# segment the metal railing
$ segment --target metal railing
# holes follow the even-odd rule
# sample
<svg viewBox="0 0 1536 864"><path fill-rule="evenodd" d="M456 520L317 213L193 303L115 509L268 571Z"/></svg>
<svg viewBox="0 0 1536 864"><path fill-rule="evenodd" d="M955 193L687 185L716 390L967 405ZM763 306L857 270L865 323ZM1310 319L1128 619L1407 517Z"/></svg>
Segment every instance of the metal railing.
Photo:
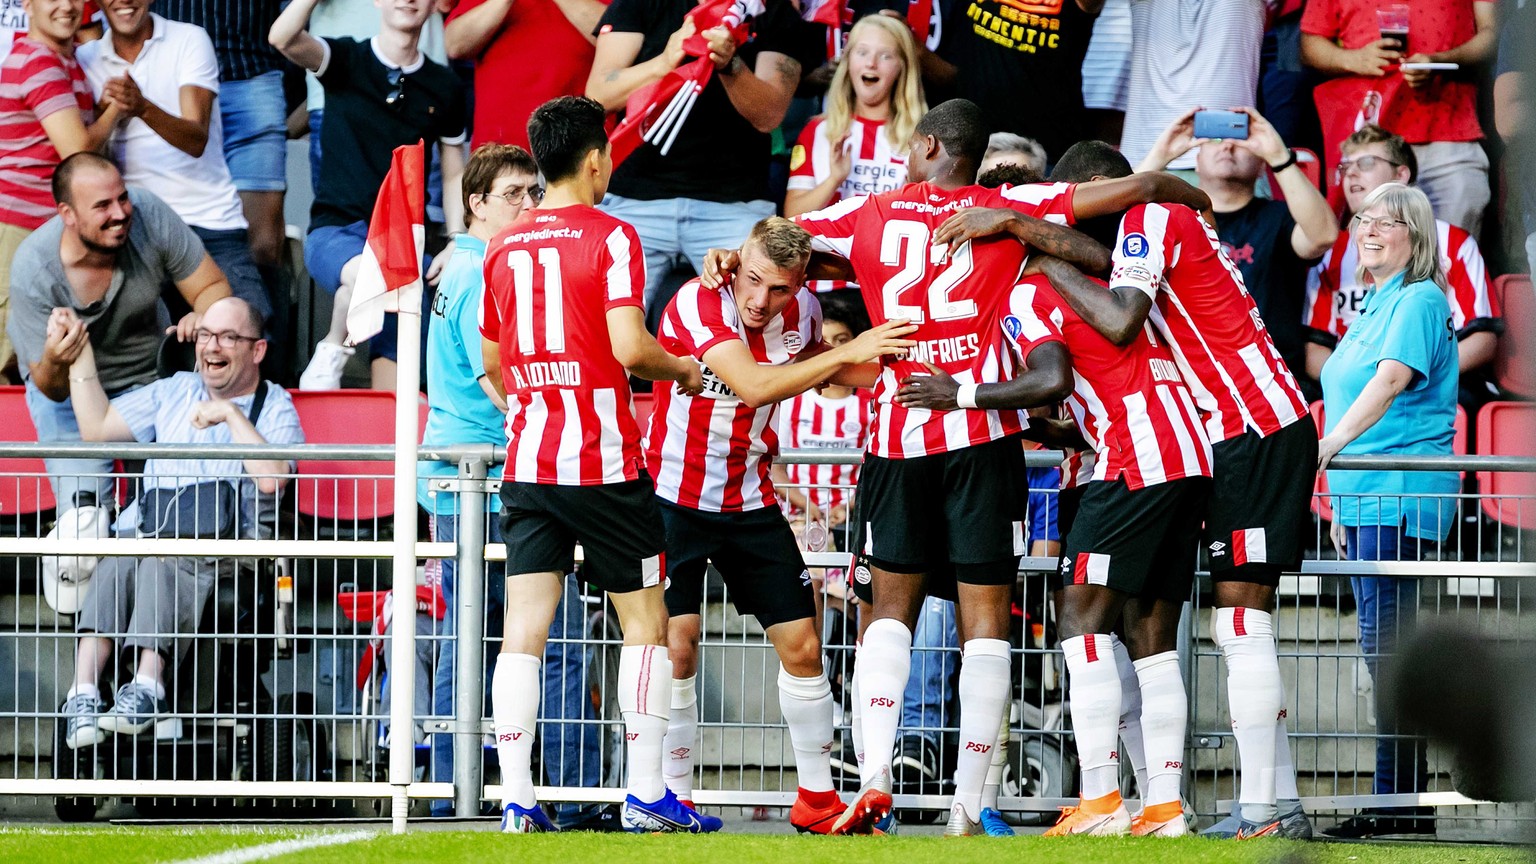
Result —
<svg viewBox="0 0 1536 864"><path fill-rule="evenodd" d="M480 699L499 640L485 578L455 580L456 629L445 628L435 573L446 560L461 574L483 574L506 558L487 505L498 484L485 475L503 454L489 445L422 449L421 459L456 463L459 476L431 480L433 492L456 499L458 533L452 541L417 540L418 583L424 584L416 627L418 677L428 682L448 651L455 659L451 710L433 709L430 687L392 694L372 593L391 589L392 509L415 502L387 502L392 477L375 473L294 474L287 493L270 501L278 533L274 539L200 540L115 537L62 542L45 536L49 513L0 516L0 629L0 695L0 795L56 796L63 817L85 818L95 798L130 797L163 812L159 799L296 799L382 803L396 792L387 779L388 747L412 748L418 768L406 794L471 814L501 793L484 779L495 754L482 743L490 728ZM1529 629L1521 594L1536 568L1530 537L1536 521L1509 526L1480 515L1481 498L1458 494L1458 520L1445 551L1456 560L1351 562L1333 556L1321 521L1302 571L1287 578L1276 619L1292 721L1291 738L1305 803L1314 809L1411 804L1467 807L1505 819L1508 808L1490 811L1453 791L1451 765L1432 752L1422 792L1386 797L1368 794L1377 732L1360 671L1348 576L1393 576L1417 582L1421 615L1453 616L1502 640L1525 640ZM177 737L111 735L76 749L64 742L62 701L75 670L72 618L55 614L40 596L41 559L67 555L237 559L245 565L218 576L185 658L171 666L168 699L182 729ZM755 622L735 615L722 588L709 593L699 672L701 726L695 800L704 806L786 807L796 794L791 750L773 696L776 658ZM542 801L613 802L622 800L621 725L611 697L619 640L600 597L582 592L553 636L541 728ZM1015 701L1003 809L1030 812L1073 803L1075 764L1066 716L1064 677L1043 575L1057 564L1049 552L1024 558L1015 647ZM1185 665L1191 698L1188 800L1200 815L1221 815L1231 803L1234 765L1219 653L1210 646L1203 594L1197 591L1185 628ZM955 733L952 676L959 650L946 631L914 651L913 677L929 683L930 705L902 733L935 741L937 779L903 783L897 807L917 812L944 808ZM381 462L393 459L391 447L203 447L0 444L0 460L80 455L134 461L159 456ZM831 571L824 587L826 657L840 699L849 676L857 617L837 579L849 555L831 550L805 553L808 567ZM1512 457L1402 458L1340 456L1333 469L1536 472L1536 459ZM0 512L10 499L33 498L46 477L0 468ZM419 730L392 736L386 700L412 699ZM783 453L785 463L849 463L860 454L812 450ZM132 678L114 653L103 694ZM1030 467L1055 467L1061 454L1035 450L1025 457ZM942 632L953 626L940 609L931 618ZM1038 489L1044 507L1054 506L1054 489ZM832 548L847 549L846 536L833 529ZM132 500L131 475L119 501Z"/></svg>

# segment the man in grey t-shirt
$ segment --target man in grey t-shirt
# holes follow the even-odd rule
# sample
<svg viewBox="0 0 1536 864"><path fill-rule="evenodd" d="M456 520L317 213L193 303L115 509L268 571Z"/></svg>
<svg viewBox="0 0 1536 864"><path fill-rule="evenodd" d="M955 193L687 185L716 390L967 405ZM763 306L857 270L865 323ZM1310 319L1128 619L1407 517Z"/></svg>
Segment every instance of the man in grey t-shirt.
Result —
<svg viewBox="0 0 1536 864"><path fill-rule="evenodd" d="M113 396L154 381L162 332L174 332L183 342L191 339L201 315L214 301L231 295L229 284L194 233L159 199L144 190L127 188L116 165L98 154L82 151L61 162L52 182L58 213L23 242L12 261L10 315L7 326L26 386L26 399L40 442L81 440L69 397L69 368L88 341L103 347L96 372L105 391ZM46 464L61 510L75 505L75 492L88 491L105 503L111 488L111 461L51 459ZM162 329L162 295L170 284L192 310L169 330ZM62 309L73 310L73 319L53 314Z"/></svg>

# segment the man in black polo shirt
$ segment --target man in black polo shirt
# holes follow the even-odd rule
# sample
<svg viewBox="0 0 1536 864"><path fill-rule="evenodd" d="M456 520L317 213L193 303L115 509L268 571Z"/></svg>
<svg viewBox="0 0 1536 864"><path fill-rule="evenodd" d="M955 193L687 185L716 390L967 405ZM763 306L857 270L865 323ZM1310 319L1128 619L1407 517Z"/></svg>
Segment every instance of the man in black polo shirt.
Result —
<svg viewBox="0 0 1536 864"><path fill-rule="evenodd" d="M655 306L657 286L681 256L700 273L706 249L738 247L756 222L776 212L768 190L771 132L782 122L800 78L801 58L823 47L807 36L790 0L766 0L764 12L753 21L753 38L738 46L723 27L705 31L715 70L666 155L650 143L643 144L616 169L600 209L635 226L646 253L646 306ZM686 60L682 42L695 31L693 21L685 17L696 7L696 0L613 0L600 21L593 65L585 93L611 111L621 111L631 93L662 78Z"/></svg>
<svg viewBox="0 0 1536 864"><path fill-rule="evenodd" d="M1200 188L1210 196L1223 249L1238 269L1279 352L1310 401L1322 397L1314 382L1305 377L1305 345L1301 325L1307 269L1330 248L1338 234L1338 223L1325 198L1297 165L1296 155L1266 120L1253 108L1237 108L1249 116L1249 136L1245 139L1206 140L1194 138L1193 119L1196 109L1189 110L1162 133L1137 171L1159 171L1197 145L1196 165ZM1255 186L1267 163L1284 198L1284 202L1256 197Z"/></svg>
<svg viewBox="0 0 1536 864"><path fill-rule="evenodd" d="M418 48L420 32L433 7L431 3L380 2L381 33L369 40L315 38L304 29L319 0L294 0L272 25L268 40L291 61L315 73L326 92L326 109L321 131L321 166L305 249L305 265L316 282L336 295L331 327L299 381L301 389L334 389L340 386L342 369L352 350L344 346L346 313L367 235L367 224L396 147L436 138L441 144L446 222L451 232L463 228L462 205L459 194L467 116L464 94L456 77L445 67L426 58ZM394 390L396 333L394 318L386 318L384 331L371 340L373 388Z"/></svg>

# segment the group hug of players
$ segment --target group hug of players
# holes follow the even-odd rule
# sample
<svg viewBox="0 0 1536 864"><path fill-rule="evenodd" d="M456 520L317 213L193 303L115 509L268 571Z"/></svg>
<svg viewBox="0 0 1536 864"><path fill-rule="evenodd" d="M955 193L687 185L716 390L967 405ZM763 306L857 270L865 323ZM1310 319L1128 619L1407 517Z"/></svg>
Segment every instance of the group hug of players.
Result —
<svg viewBox="0 0 1536 864"><path fill-rule="evenodd" d="M1065 154L1047 183L984 189L974 180L989 134L975 105L959 99L934 107L916 128L907 157L909 185L797 217L763 219L736 251L712 253L705 277L686 283L666 308L657 338L644 328L644 254L632 227L597 210L612 171L599 104L571 96L542 105L529 120L530 146L548 185L545 200L489 243L481 326L487 373L509 404L501 522L508 549L505 641L492 676L492 708L504 792L503 831L554 831L536 800L531 770L544 642L579 541L583 579L607 593L624 629L617 692L625 729L628 794L620 813L626 830L708 832L722 823L690 805L698 716L694 686L705 565L714 563L740 613L756 615L782 661L777 686L801 787L789 818L801 832L875 834L892 809L892 756L911 659L912 631L927 594L957 599L961 643L959 743L948 835L979 834L1011 693L1009 614L1026 525L1022 436L1076 451L1063 474L1060 513L1065 545L1053 586L1081 773L1081 806L1067 809L1051 834L1182 835L1187 829L1180 797L1188 705L1174 644L1180 607L1190 594L1199 544L1207 548L1216 588L1212 633L1228 664L1231 717L1240 751L1240 807L1228 836L1288 834L1277 800L1296 799L1270 608L1280 572L1299 566L1317 442L1302 396L1210 225L1205 195L1167 174L1136 175L1109 146L1087 141ZM823 664L810 578L771 481L776 403L827 383L874 388L874 414L852 515L855 589L865 603L851 699L862 787L850 803L839 798L832 781L833 698ZM850 341L825 345L807 269L856 281L875 326ZM628 383L630 374L658 382L649 430L638 428ZM1141 808L1133 820L1119 794L1120 754L1137 769ZM1119 225L1110 250L1069 225Z"/></svg>

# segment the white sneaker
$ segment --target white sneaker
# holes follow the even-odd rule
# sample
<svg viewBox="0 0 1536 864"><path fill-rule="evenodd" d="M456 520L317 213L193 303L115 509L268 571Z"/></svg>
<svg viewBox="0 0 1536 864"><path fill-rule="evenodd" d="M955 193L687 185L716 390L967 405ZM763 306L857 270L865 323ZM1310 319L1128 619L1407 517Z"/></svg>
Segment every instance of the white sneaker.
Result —
<svg viewBox="0 0 1536 864"><path fill-rule="evenodd" d="M328 342L320 342L316 346L311 360L299 379L299 390L333 390L341 388L343 371L348 360L355 352L354 348Z"/></svg>

